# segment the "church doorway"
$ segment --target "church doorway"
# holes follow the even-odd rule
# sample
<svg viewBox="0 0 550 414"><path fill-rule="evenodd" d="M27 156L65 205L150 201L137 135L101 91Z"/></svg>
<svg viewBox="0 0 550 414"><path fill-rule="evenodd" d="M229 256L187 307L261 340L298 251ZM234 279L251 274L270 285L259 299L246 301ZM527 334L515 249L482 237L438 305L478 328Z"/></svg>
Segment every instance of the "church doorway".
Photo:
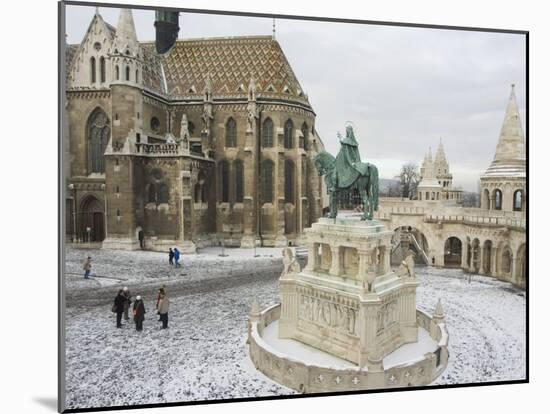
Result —
<svg viewBox="0 0 550 414"><path fill-rule="evenodd" d="M93 196L88 196L81 203L79 226L79 237L81 241L90 243L91 242L101 242L105 238L104 223L104 212L102 203L98 199Z"/></svg>

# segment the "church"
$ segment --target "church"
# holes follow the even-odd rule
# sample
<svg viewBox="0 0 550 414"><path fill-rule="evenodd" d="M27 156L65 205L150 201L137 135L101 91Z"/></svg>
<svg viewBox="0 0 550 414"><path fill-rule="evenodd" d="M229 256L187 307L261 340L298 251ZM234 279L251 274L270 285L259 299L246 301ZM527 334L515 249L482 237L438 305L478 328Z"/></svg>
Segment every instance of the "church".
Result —
<svg viewBox="0 0 550 414"><path fill-rule="evenodd" d="M155 46L155 41L138 41L131 9L121 9L117 25L113 27L96 11L81 44L66 45L66 95L63 152L67 188L66 209L66 241L95 243L109 249L142 249L163 251L176 246L186 253L194 252L196 247L221 244L238 247L295 245L302 243L303 231L321 216L323 184L313 164L312 157L325 148L315 129L315 112L274 35L176 40L165 51Z"/></svg>

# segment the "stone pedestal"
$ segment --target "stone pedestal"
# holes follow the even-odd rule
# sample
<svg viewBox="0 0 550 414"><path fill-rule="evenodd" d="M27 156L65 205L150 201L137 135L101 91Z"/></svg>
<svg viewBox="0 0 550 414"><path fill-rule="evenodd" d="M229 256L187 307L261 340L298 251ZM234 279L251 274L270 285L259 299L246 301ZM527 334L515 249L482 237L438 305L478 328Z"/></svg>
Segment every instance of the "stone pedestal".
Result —
<svg viewBox="0 0 550 414"><path fill-rule="evenodd" d="M357 217L350 216L336 219L322 218L310 228L305 230L309 255L306 267L300 272L287 272L281 276L280 285L282 301L279 325L279 337L294 339L367 368L370 373L381 372L383 377L383 358L403 344L417 341L416 306L416 288L418 284L415 277L397 275L391 270L390 261L392 231L388 231L383 225L375 221L362 221Z"/></svg>

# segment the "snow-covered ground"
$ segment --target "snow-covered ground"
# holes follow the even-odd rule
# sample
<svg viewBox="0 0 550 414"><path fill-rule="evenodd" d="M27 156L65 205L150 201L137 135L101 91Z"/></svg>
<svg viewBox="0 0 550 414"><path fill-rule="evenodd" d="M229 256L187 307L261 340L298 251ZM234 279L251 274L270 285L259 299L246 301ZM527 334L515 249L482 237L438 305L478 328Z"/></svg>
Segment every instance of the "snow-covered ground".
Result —
<svg viewBox="0 0 550 414"><path fill-rule="evenodd" d="M256 296L262 308L280 301L277 276L282 266L280 250L272 249L261 254L265 257L253 258L253 252L231 250L226 258L218 257L216 251L183 257L183 268L176 271L168 267L165 254L148 252L121 252L68 250L66 267L80 274L82 259L89 253L95 259L94 274L128 279L106 283L99 278L83 283L76 274L68 283L69 305L66 312L66 364L67 408L139 404L291 394L293 391L276 384L254 369L249 359L246 344L246 321L252 300ZM525 294L506 283L478 276L469 283L460 270L425 268L417 268L419 285L417 306L431 314L439 297L442 301L450 337L450 357L447 369L434 384L448 384L525 379L526 327L526 309ZM143 292L147 311L143 333L136 332L132 323L128 323L121 329L115 329L115 316L109 309L118 287L128 283L134 293ZM171 299L169 329L162 331L154 311L154 291L161 282L167 284ZM82 300L87 295L95 299L90 301Z"/></svg>

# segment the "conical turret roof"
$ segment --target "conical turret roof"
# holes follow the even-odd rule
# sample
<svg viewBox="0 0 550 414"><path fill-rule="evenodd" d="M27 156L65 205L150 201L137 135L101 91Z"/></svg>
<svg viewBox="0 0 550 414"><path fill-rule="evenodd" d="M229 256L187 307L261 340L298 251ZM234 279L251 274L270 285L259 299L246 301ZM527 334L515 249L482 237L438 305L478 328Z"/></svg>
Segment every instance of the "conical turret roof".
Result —
<svg viewBox="0 0 550 414"><path fill-rule="evenodd" d="M442 139L440 139L440 141L436 154L435 159L435 163L445 163L447 162L442 142Z"/></svg>
<svg viewBox="0 0 550 414"><path fill-rule="evenodd" d="M495 154L493 162L481 178L500 177L525 177L526 167L525 141L516 98L514 84L512 84L511 91Z"/></svg>

